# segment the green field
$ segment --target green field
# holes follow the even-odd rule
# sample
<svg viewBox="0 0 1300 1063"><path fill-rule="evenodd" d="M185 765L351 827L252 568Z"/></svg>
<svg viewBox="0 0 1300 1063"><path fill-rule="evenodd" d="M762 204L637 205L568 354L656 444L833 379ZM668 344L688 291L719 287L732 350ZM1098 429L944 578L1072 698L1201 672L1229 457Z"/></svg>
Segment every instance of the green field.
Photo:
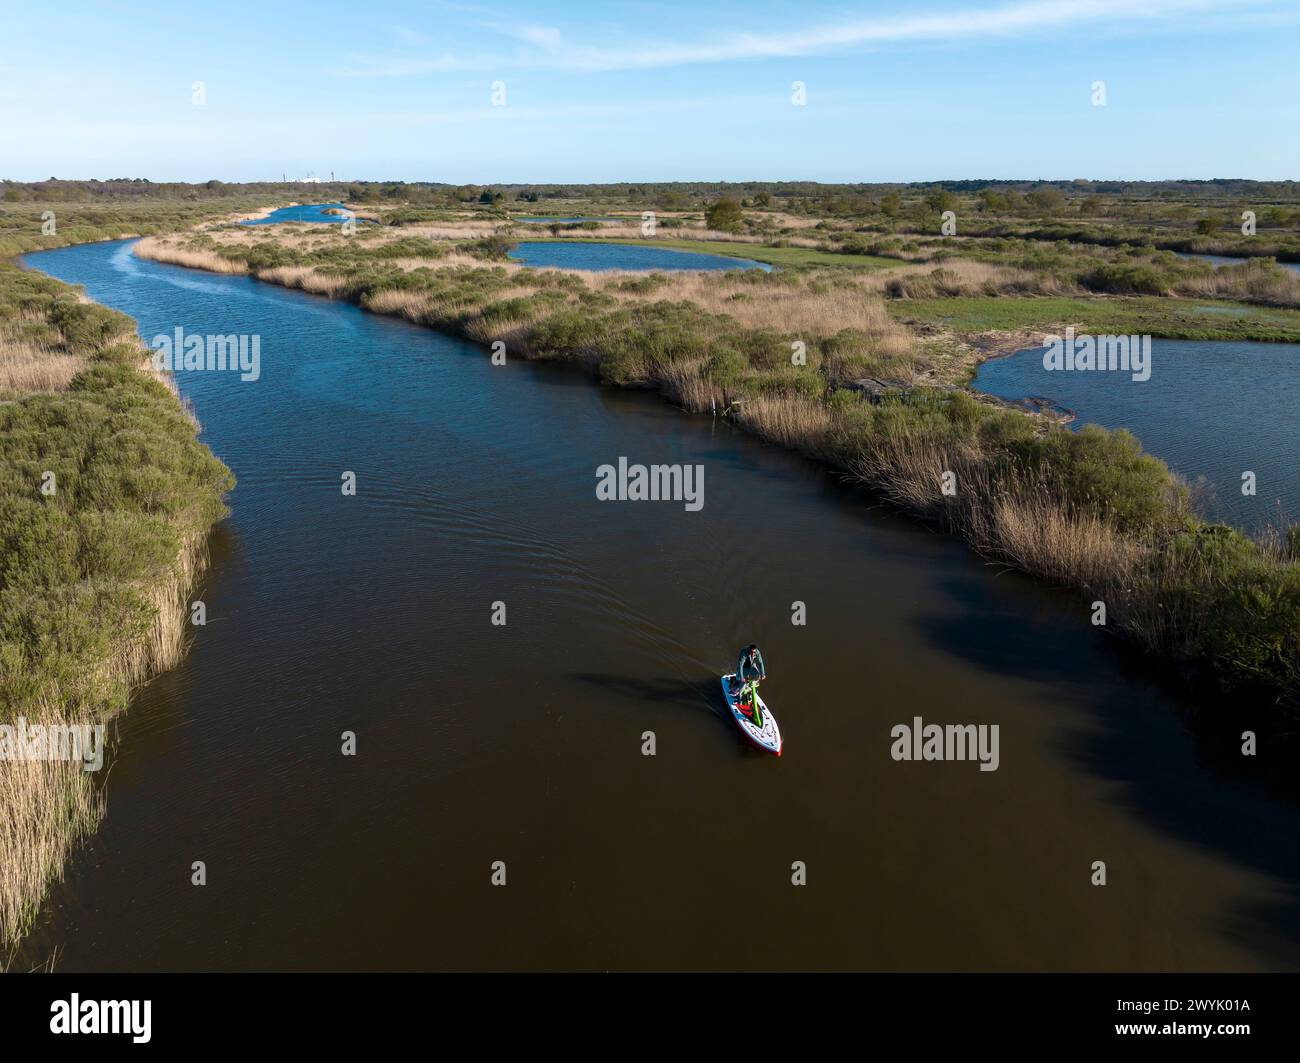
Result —
<svg viewBox="0 0 1300 1063"><path fill-rule="evenodd" d="M1167 338L1215 340L1256 340L1274 342L1300 342L1300 310L1247 305L1240 303L1155 297L1062 297L1042 296L1025 298L1005 297L967 297L891 300L887 307L899 320L944 326L958 332L1007 331L1056 328L1071 324L1097 332L1120 334L1143 334Z"/></svg>

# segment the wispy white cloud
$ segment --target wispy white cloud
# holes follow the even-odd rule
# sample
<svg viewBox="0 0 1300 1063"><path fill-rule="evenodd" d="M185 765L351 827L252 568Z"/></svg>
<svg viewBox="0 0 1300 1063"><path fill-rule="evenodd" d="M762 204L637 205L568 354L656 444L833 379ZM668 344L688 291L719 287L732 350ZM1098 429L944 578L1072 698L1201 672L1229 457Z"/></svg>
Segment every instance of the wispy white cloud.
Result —
<svg viewBox="0 0 1300 1063"><path fill-rule="evenodd" d="M554 51L562 47L562 34L558 28L545 26L517 26L497 24L492 24L489 28L499 33L539 47L548 51Z"/></svg>
<svg viewBox="0 0 1300 1063"><path fill-rule="evenodd" d="M583 50L574 57L592 68L647 67L810 55L894 42L938 40L950 41L1051 30L1091 21L1150 20L1216 7L1214 0L1147 0L1143 4L1127 0L1035 0L1001 7L848 22L774 34L746 34L715 42L668 44L630 51Z"/></svg>
<svg viewBox="0 0 1300 1063"><path fill-rule="evenodd" d="M339 72L352 76L401 76L453 69L503 70L513 68L533 68L608 71L833 54L903 42L960 41L997 37L1015 37L1092 25L1164 25L1192 15L1220 16L1276 6L1277 0L1025 0L1019 3L813 25L780 32L735 34L706 40L674 39L661 32L654 35L652 44L628 46L625 42L571 42L555 27L493 23L481 26L527 46L512 53L405 58L369 59Z"/></svg>

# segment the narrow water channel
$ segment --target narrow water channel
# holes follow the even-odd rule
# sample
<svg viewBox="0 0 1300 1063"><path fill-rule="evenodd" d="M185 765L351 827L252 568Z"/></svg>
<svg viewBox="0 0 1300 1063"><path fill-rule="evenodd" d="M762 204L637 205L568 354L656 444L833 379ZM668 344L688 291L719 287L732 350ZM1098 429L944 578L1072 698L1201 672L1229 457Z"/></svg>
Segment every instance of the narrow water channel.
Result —
<svg viewBox="0 0 1300 1063"><path fill-rule="evenodd" d="M1300 966L1298 805L1242 775L1231 735L1188 725L1198 708L1092 628L1077 601L980 563L956 542L875 509L813 464L645 395L601 389L570 369L518 363L496 368L474 345L292 290L133 259L125 242L34 253L26 261L138 319L143 333L252 333L261 336L261 377L246 383L230 372L179 375L211 446L239 476L201 590L210 617L182 665L145 688L122 721L107 777L107 821L75 858L25 947L34 963L56 949L66 970L570 968L1239 969ZM723 712L716 679L748 640L762 643L771 675L763 691L786 733L780 761L747 748ZM1000 725L1000 767L892 761L890 728L919 716L926 722ZM598 502L596 467L619 460L703 465L706 504ZM357 756L340 756L341 732L356 732ZM207 886L190 885L193 861L207 863ZM1093 861L1105 861L1108 885L1092 886ZM493 861L505 861L507 885L491 885ZM791 625L794 601L806 603L807 626ZM805 863L807 886L791 885L793 862ZM355 498L339 490L345 471L356 473ZM494 602L505 602L507 624L491 624Z"/></svg>

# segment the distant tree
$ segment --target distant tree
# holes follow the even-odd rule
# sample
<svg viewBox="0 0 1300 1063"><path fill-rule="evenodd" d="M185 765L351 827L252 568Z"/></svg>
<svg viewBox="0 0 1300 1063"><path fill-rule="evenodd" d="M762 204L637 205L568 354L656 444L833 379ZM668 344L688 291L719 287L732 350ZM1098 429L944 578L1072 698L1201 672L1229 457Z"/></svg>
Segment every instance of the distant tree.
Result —
<svg viewBox="0 0 1300 1063"><path fill-rule="evenodd" d="M733 197L723 197L706 208L705 216L707 228L736 234L744 230L744 218L739 201Z"/></svg>
<svg viewBox="0 0 1300 1063"><path fill-rule="evenodd" d="M945 211L954 210L957 204L957 199L952 193L944 189L940 188L933 190L927 194L925 201L927 207L931 213L940 214Z"/></svg>
<svg viewBox="0 0 1300 1063"><path fill-rule="evenodd" d="M1218 222L1212 218L1200 218L1196 223L1196 232L1201 235L1211 235L1215 233L1219 227Z"/></svg>
<svg viewBox="0 0 1300 1063"><path fill-rule="evenodd" d="M901 210L901 206L902 202L899 193L891 192L882 197L880 204L881 212L891 219L897 217Z"/></svg>
<svg viewBox="0 0 1300 1063"><path fill-rule="evenodd" d="M1043 186L1032 191L1029 195L1029 200L1033 206L1044 213L1052 213L1060 209L1064 204L1065 200L1063 194L1056 188L1049 186Z"/></svg>
<svg viewBox="0 0 1300 1063"><path fill-rule="evenodd" d="M767 208L771 206L772 200L771 194L766 191L761 191L754 196L753 201L755 207L760 208Z"/></svg>

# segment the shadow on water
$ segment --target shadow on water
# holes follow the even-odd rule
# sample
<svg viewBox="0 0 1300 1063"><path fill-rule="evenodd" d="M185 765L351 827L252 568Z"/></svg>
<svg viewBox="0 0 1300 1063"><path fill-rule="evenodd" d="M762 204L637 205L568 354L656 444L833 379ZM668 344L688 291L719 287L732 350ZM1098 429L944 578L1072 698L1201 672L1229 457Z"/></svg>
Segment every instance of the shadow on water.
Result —
<svg viewBox="0 0 1300 1063"><path fill-rule="evenodd" d="M1058 741L1057 752L1080 769L1121 787L1111 799L1131 814L1180 841L1215 851L1234 862L1287 884L1300 881L1300 847L1277 844L1280 838L1294 837L1300 803L1300 723L1279 719L1267 702L1198 691L1189 696L1186 679L1160 667L1118 638L1106 638L1083 621L1070 622L1065 611L1082 615L1077 595L1044 587L1019 574L1007 572L1005 609L990 601L973 575L944 581L952 610L922 624L932 646L994 675L1052 684L1051 700L1084 707L1095 726L1068 729ZM1225 915L1220 931L1229 938L1269 956L1276 966L1297 967L1300 944L1300 896L1285 886L1271 901L1245 903ZM1021 639L1005 644L990 636L1024 615L1011 598L1041 602L1032 626L1020 625ZM1253 757L1242 756L1242 731L1255 731L1260 751ZM1118 679L1100 686L1096 675L1105 669Z"/></svg>
<svg viewBox="0 0 1300 1063"><path fill-rule="evenodd" d="M709 712L723 719L727 718L719 703L719 685L716 679L692 681L671 677L654 678L579 672L569 676L631 700L652 702L658 705L675 705Z"/></svg>
<svg viewBox="0 0 1300 1063"><path fill-rule="evenodd" d="M652 678L596 673L570 673L569 678L576 679L631 701L652 703L646 708L656 712L662 707L673 706L704 712L715 717L719 722L720 732L725 727L726 734L734 738L738 754L756 759L764 759L769 755L757 749L743 738L723 707L718 679L712 677L698 680L684 680L673 677Z"/></svg>

